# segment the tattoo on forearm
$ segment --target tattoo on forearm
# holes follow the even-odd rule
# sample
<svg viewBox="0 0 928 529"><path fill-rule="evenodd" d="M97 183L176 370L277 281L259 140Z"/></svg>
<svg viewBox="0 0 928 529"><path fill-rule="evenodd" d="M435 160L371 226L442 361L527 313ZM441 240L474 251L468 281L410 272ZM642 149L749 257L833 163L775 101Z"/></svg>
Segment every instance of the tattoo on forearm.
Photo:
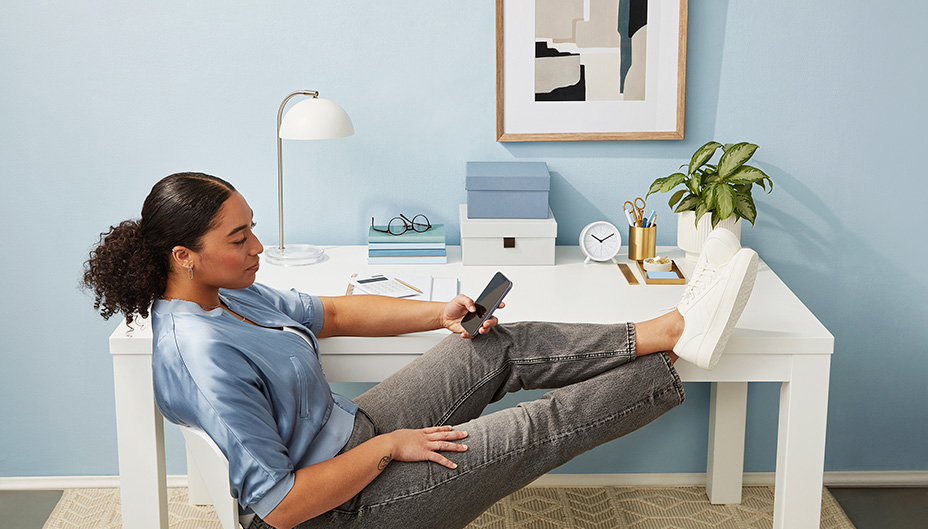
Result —
<svg viewBox="0 0 928 529"><path fill-rule="evenodd" d="M391 455L387 455L382 458L378 464L378 469L379 471L383 471L392 460L392 456Z"/></svg>

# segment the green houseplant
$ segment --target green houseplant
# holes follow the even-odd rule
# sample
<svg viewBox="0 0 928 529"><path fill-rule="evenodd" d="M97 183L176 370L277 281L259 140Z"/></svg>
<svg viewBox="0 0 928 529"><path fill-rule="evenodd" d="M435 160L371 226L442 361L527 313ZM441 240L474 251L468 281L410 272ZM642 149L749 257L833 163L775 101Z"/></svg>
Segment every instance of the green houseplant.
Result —
<svg viewBox="0 0 928 529"><path fill-rule="evenodd" d="M684 186L670 197L668 204L677 213L691 211L695 213L695 225L707 213L711 213L711 227L716 227L719 222L733 216L733 221L743 218L754 224L756 216L756 209L752 196L753 185L759 185L769 193L774 188L771 179L760 169L746 164L759 146L746 142L725 145L711 140L695 151L688 165L682 165L681 169L686 168L686 173L678 172L655 180L651 185L647 196L658 192L667 193L680 185ZM709 163L721 147L722 154L717 164Z"/></svg>

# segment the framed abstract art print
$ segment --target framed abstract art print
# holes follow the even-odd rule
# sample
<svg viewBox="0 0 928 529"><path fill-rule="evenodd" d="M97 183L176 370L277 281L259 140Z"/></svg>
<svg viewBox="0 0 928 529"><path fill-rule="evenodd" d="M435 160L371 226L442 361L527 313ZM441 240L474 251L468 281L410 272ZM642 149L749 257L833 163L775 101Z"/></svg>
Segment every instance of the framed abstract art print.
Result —
<svg viewBox="0 0 928 529"><path fill-rule="evenodd" d="M496 0L497 80L497 141L562 141L683 139L684 124L687 0Z"/></svg>

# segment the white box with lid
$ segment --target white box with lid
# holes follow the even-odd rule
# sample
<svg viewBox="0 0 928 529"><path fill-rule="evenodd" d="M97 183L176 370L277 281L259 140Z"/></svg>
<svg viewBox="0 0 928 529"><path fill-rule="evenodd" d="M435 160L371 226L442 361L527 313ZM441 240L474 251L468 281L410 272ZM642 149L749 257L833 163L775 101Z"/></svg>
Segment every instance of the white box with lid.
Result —
<svg viewBox="0 0 928 529"><path fill-rule="evenodd" d="M467 217L467 205L462 203L459 207L459 218L461 234L462 259L464 265L555 265L555 241L557 233L557 224L550 207L547 219L472 219Z"/></svg>

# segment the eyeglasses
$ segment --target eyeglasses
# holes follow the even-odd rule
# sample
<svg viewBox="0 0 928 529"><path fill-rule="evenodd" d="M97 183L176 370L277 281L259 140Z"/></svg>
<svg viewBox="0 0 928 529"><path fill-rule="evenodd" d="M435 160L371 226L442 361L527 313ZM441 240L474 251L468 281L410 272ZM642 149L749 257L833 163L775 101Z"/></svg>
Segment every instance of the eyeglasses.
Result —
<svg viewBox="0 0 928 529"><path fill-rule="evenodd" d="M376 231L383 233L387 233L398 236L403 234L410 230L418 232L424 232L430 229L432 226L426 216L422 214L415 215L412 220L408 219L405 215L401 214L391 219L387 226L386 230L379 228L374 225L374 218L371 219L371 227Z"/></svg>

